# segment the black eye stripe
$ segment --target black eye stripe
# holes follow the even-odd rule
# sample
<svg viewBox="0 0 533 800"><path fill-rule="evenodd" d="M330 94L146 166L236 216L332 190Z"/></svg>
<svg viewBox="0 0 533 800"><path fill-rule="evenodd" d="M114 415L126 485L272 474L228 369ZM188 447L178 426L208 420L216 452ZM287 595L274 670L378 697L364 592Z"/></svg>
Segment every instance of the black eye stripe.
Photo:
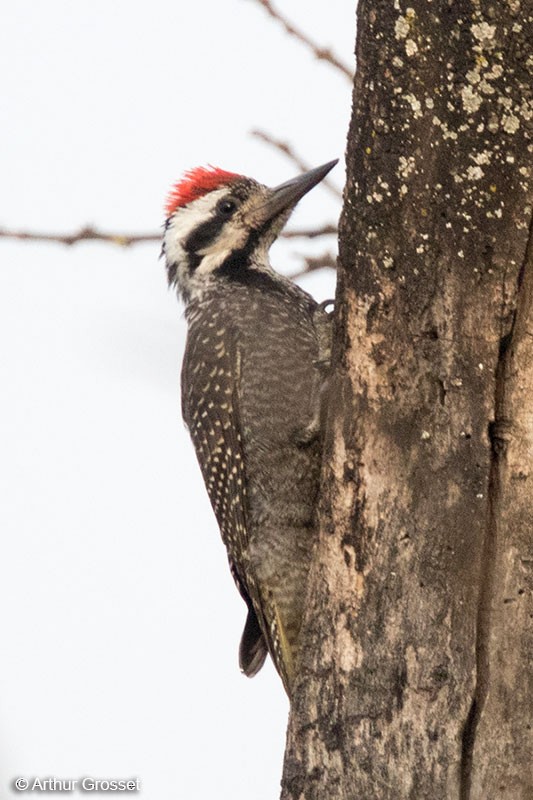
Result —
<svg viewBox="0 0 533 800"><path fill-rule="evenodd" d="M191 232L184 243L185 250L189 253L194 253L204 248L215 241L226 221L217 217L213 217L202 223Z"/></svg>

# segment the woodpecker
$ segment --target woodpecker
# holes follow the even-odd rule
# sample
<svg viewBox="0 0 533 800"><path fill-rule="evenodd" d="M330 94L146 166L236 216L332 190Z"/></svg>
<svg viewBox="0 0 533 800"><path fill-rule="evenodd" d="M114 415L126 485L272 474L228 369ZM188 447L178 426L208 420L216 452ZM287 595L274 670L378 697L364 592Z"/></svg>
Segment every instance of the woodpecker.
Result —
<svg viewBox="0 0 533 800"><path fill-rule="evenodd" d="M268 251L283 228L297 202L338 163L332 161L272 189L247 177L212 167L189 170L169 193L163 247L169 281L185 304L188 333L181 377L182 414L192 439L206 487L228 554L231 573L249 609L239 649L240 668L247 676L256 675L269 652L289 696L293 685L310 560L316 537L315 507L318 489L322 444L322 419L330 356L330 314L306 292L271 268Z"/></svg>

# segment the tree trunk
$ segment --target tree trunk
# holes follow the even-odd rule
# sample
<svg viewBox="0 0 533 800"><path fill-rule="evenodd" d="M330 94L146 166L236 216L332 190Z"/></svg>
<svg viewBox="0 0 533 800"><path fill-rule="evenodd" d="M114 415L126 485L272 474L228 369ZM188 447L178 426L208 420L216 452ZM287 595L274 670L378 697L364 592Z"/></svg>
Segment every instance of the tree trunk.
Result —
<svg viewBox="0 0 533 800"><path fill-rule="evenodd" d="M408 0L361 0L358 14L357 71L347 157L347 184L342 218L333 381L321 499L321 535L313 569L299 676L291 709L282 793L283 800L373 799L524 800L533 798L533 333L533 0Z"/></svg>

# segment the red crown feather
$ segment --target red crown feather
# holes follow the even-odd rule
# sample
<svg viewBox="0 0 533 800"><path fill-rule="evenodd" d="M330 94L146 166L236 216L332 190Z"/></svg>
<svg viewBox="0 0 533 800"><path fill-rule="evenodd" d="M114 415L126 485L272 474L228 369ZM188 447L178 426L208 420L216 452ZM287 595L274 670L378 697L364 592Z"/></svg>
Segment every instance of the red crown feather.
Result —
<svg viewBox="0 0 533 800"><path fill-rule="evenodd" d="M171 216L176 210L211 191L242 176L209 165L208 167L197 167L186 172L180 181L176 183L169 193L165 206L167 217Z"/></svg>

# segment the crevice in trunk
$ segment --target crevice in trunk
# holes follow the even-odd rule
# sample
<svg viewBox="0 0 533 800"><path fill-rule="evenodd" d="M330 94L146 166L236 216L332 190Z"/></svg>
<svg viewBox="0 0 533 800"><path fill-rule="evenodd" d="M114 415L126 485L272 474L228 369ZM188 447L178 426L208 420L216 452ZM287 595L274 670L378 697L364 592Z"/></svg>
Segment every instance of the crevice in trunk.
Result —
<svg viewBox="0 0 533 800"><path fill-rule="evenodd" d="M476 732L487 698L490 681L490 646L491 614L496 567L497 549L501 511L502 487L502 469L505 464L508 443L513 435L512 428L513 424L507 413L506 382L516 340L523 335L524 322L527 318L532 299L533 279L533 216L529 230L529 236L524 259L517 278L516 304L512 319L510 330L501 337L495 380L495 408L494 421L490 423L488 433L491 449L491 461L488 486L488 501L487 526L481 561L481 573L476 635L476 685L470 709L463 731L460 776L460 800L470 800L471 794L472 770Z"/></svg>

